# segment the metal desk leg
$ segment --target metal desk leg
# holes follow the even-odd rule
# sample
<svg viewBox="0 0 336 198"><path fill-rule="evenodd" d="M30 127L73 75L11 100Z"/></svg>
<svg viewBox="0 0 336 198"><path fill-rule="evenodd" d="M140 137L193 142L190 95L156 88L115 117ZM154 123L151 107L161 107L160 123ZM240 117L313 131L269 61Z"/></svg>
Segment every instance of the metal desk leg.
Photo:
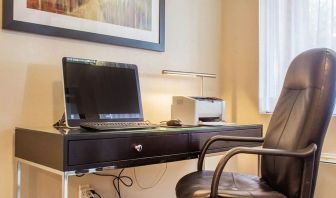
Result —
<svg viewBox="0 0 336 198"><path fill-rule="evenodd" d="M257 176L259 176L260 178L261 174L261 157L262 156L258 155L258 159L256 160L258 160L257 167Z"/></svg>
<svg viewBox="0 0 336 198"><path fill-rule="evenodd" d="M62 198L68 198L68 184L69 174L68 172L64 172L62 175Z"/></svg>
<svg viewBox="0 0 336 198"><path fill-rule="evenodd" d="M21 173L22 175L21 162L19 161L17 161L17 192L16 197L19 198L21 197Z"/></svg>

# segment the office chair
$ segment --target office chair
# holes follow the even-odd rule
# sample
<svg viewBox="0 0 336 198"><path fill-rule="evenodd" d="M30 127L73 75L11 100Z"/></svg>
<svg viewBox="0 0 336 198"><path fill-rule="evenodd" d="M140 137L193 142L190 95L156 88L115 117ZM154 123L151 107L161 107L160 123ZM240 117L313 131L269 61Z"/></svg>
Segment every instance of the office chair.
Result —
<svg viewBox="0 0 336 198"><path fill-rule="evenodd" d="M209 139L204 145L199 156L197 171L189 174L180 179L176 187L176 194L178 198L201 198L205 197L216 198L238 197L271 198L313 198L322 145L333 110L335 98L336 66L336 53L329 49L311 49L297 56L292 62L287 72L282 90L270 122L265 138L257 138L216 136ZM210 145L217 141L263 142L262 148L251 148L239 147L231 149L220 161L214 171L203 170L203 163L206 152ZM222 172L230 157L240 153L261 155L261 177L245 175L237 173Z"/></svg>

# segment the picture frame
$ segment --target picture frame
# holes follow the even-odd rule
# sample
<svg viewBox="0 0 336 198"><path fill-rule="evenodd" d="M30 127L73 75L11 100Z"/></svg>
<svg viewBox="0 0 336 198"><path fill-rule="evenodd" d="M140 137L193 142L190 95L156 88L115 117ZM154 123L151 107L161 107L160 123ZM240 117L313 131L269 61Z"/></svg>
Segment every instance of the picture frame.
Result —
<svg viewBox="0 0 336 198"><path fill-rule="evenodd" d="M40 9L34 9L28 8L28 1L39 1L37 0L3 0L3 29L19 31L38 34L68 38L101 43L151 50L161 52L165 52L165 0L142 0L151 3L150 11L146 10L149 14L145 13L148 20L146 21L146 29L141 29L140 25L145 23L137 23L139 27L128 27L123 25L108 23L104 21L97 21L85 18L71 16L63 13L61 14ZM144 13L139 14L134 12L130 14L140 15L143 19ZM123 20L123 11L118 18ZM104 0L104 2L113 1L119 1L117 0ZM105 11L103 16L109 15L108 10L106 14ZM83 2L83 0L73 0L74 1ZM135 20L140 20L137 17L135 16ZM50 1L48 0L38 0L41 1ZM94 0L98 2L102 0ZM142 9L134 9L137 11ZM94 10L94 8L89 9Z"/></svg>

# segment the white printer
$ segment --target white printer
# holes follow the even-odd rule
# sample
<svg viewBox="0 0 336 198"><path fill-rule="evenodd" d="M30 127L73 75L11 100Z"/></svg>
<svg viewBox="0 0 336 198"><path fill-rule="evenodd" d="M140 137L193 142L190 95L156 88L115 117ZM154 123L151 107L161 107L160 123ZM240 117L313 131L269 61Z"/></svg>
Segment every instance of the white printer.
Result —
<svg viewBox="0 0 336 198"><path fill-rule="evenodd" d="M195 97L177 96L173 96L173 101L171 107L171 119L179 120L185 125L191 125L195 126L202 123L213 122L224 122L225 107L225 103L222 99L211 97Z"/></svg>

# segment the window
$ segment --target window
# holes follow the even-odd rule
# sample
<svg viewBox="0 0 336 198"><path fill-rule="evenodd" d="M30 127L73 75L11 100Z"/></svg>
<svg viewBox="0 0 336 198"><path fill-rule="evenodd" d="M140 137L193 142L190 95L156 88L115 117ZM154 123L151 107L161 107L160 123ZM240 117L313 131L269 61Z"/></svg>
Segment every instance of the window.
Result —
<svg viewBox="0 0 336 198"><path fill-rule="evenodd" d="M260 0L259 19L260 32L259 35L259 63L260 67L259 72L259 110L263 113L269 113L273 112L276 102L281 90L287 69L292 59L303 51L313 48L322 47L330 48L336 50L336 0Z"/></svg>

